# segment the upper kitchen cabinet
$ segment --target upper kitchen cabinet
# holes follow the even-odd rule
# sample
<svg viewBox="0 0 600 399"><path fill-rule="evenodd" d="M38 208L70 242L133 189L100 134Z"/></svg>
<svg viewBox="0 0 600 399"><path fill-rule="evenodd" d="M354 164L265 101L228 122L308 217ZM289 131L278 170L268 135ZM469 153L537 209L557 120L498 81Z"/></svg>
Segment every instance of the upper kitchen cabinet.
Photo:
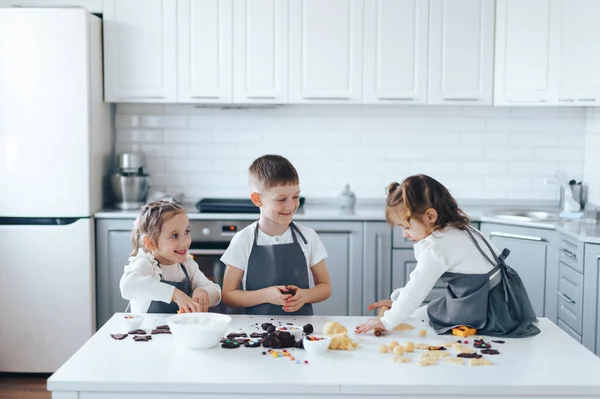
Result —
<svg viewBox="0 0 600 399"><path fill-rule="evenodd" d="M413 104L423 104L427 102L427 63L429 0L366 0L365 4L364 61L364 103Z"/></svg>
<svg viewBox="0 0 600 399"><path fill-rule="evenodd" d="M233 103L233 62L232 58L233 44L233 0L177 0L178 12L178 102L185 103Z"/></svg>
<svg viewBox="0 0 600 399"><path fill-rule="evenodd" d="M600 45L600 26L597 21L600 14L600 0L562 0L562 45L561 49L559 101L559 105L590 106L597 105L600 101Z"/></svg>
<svg viewBox="0 0 600 399"><path fill-rule="evenodd" d="M26 1L12 0L0 0L0 7L24 6L57 7L82 7L91 13L102 13L103 0L30 0Z"/></svg>
<svg viewBox="0 0 600 399"><path fill-rule="evenodd" d="M234 103L288 103L288 34L289 0L234 0L233 49L233 59Z"/></svg>
<svg viewBox="0 0 600 399"><path fill-rule="evenodd" d="M170 0L104 0L104 54L105 76L105 102L143 102L164 103L177 101L177 2Z"/></svg>
<svg viewBox="0 0 600 399"><path fill-rule="evenodd" d="M289 39L289 103L358 103L362 102L363 28L363 0L290 0Z"/></svg>
<svg viewBox="0 0 600 399"><path fill-rule="evenodd" d="M428 104L469 104L492 105L492 100L494 52L495 0L430 0L429 21L429 55Z"/></svg>
<svg viewBox="0 0 600 399"><path fill-rule="evenodd" d="M559 95L559 88L561 37L561 0L497 0L495 76L494 89L494 104L499 105L556 105Z"/></svg>

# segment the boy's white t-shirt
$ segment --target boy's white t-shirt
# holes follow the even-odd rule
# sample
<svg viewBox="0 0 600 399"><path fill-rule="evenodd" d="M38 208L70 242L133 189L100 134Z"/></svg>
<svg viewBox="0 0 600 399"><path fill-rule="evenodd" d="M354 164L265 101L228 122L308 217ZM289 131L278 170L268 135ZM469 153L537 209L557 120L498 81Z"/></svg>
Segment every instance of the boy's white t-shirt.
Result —
<svg viewBox="0 0 600 399"><path fill-rule="evenodd" d="M246 290L246 271L248 262L254 241L254 237L258 221L241 230L233 237L231 242L227 249L220 259L225 265L230 265L244 271L242 282L243 289ZM309 281L309 287L314 287L314 280L312 275L311 268L327 257L325 248L317 234L313 229L294 223L306 240L306 245L296 230L294 233L306 258ZM258 229L257 245L276 245L293 243L292 230L290 226L281 236L271 236Z"/></svg>

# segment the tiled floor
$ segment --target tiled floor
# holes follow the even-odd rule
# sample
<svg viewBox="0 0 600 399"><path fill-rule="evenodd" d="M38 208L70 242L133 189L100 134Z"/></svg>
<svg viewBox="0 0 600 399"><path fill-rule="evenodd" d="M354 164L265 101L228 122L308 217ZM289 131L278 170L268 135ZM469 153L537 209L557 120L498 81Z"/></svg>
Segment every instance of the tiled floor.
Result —
<svg viewBox="0 0 600 399"><path fill-rule="evenodd" d="M46 390L46 381L49 377L49 374L32 374L10 373L0 373L0 399L51 399L51 393Z"/></svg>

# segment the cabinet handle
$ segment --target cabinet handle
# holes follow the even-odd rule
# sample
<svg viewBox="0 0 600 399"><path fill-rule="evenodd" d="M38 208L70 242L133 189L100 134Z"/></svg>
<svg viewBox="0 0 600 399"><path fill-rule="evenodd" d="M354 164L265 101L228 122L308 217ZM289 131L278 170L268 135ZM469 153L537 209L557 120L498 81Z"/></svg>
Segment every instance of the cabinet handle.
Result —
<svg viewBox="0 0 600 399"><path fill-rule="evenodd" d="M189 252L192 255L222 255L226 252L225 251L224 249L190 249Z"/></svg>
<svg viewBox="0 0 600 399"><path fill-rule="evenodd" d="M477 98L472 98L450 97L446 97L442 99L445 101L472 101L472 102L480 100Z"/></svg>
<svg viewBox="0 0 600 399"><path fill-rule="evenodd" d="M383 271L382 257L383 249L383 241L381 235L378 233L376 233L376 269L377 277L376 282L377 286L376 289L376 293L377 297L374 299L377 301L381 300L383 293L382 294L383 279L383 275L382 277Z"/></svg>
<svg viewBox="0 0 600 399"><path fill-rule="evenodd" d="M390 101L411 101L416 99L413 97L378 97L379 100Z"/></svg>
<svg viewBox="0 0 600 399"><path fill-rule="evenodd" d="M577 256L569 251L565 249L563 249L563 254L568 257L572 259L577 259Z"/></svg>
<svg viewBox="0 0 600 399"><path fill-rule="evenodd" d="M594 102L597 100L594 98L580 98L578 99L577 100L577 101L584 102Z"/></svg>
<svg viewBox="0 0 600 399"><path fill-rule="evenodd" d="M544 99L506 99L507 102L514 103L543 103L547 101Z"/></svg>
<svg viewBox="0 0 600 399"><path fill-rule="evenodd" d="M575 304L575 301L564 294L560 292L557 292L557 295L568 303L571 304Z"/></svg>
<svg viewBox="0 0 600 399"><path fill-rule="evenodd" d="M568 102L570 103L576 101L573 99L560 99L557 101L562 102Z"/></svg>
<svg viewBox="0 0 600 399"><path fill-rule="evenodd" d="M249 99L258 100L274 100L277 98L274 96L248 96L245 98Z"/></svg>
<svg viewBox="0 0 600 399"><path fill-rule="evenodd" d="M516 234L515 234L496 232L492 232L491 231L490 236L502 237L506 238L521 239L530 241L545 242L546 242L546 239L539 237Z"/></svg>
<svg viewBox="0 0 600 399"><path fill-rule="evenodd" d="M166 97L164 96L118 96L118 99L122 100L137 99L163 99Z"/></svg>
<svg viewBox="0 0 600 399"><path fill-rule="evenodd" d="M326 97L308 96L304 96L303 99L308 100L342 100L347 101L352 99L348 96L349 97Z"/></svg>
<svg viewBox="0 0 600 399"><path fill-rule="evenodd" d="M218 99L221 97L219 96L190 96L190 98L195 99Z"/></svg>

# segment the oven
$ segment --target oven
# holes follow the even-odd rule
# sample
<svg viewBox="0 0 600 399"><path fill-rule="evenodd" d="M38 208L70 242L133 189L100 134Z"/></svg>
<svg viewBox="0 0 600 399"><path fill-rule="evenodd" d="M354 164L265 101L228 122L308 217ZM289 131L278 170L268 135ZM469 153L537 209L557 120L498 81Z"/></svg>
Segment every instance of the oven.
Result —
<svg viewBox="0 0 600 399"><path fill-rule="evenodd" d="M226 221L220 220L191 220L190 222L192 241L189 252L198 265L201 272L210 280L216 283L222 288L223 284L223 278L226 266L220 260L235 233L252 224L254 220L230 220ZM239 308L233 308L226 306L221 302L217 307L210 308L210 312L230 314L243 314L243 309Z"/></svg>

